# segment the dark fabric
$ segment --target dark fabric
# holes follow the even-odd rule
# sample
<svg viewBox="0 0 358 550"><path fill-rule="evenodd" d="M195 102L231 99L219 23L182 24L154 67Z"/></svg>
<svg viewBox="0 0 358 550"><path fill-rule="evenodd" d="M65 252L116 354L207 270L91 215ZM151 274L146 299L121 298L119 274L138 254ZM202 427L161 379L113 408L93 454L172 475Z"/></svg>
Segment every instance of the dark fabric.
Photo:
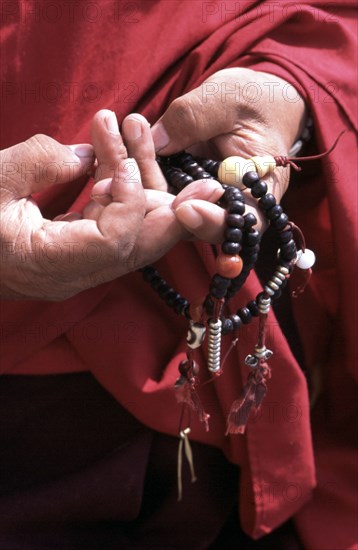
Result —
<svg viewBox="0 0 358 550"><path fill-rule="evenodd" d="M219 449L192 442L196 472L199 482L191 484L187 466L183 468L184 493L182 502L177 503L176 470L178 439L156 433L141 425L124 409L87 373L51 376L3 376L0 380L0 550L46 550L148 548L228 548L261 549L273 539L278 549L284 530L257 543L248 538L240 528L236 505L237 469L228 463ZM292 527L287 536L294 537Z"/></svg>

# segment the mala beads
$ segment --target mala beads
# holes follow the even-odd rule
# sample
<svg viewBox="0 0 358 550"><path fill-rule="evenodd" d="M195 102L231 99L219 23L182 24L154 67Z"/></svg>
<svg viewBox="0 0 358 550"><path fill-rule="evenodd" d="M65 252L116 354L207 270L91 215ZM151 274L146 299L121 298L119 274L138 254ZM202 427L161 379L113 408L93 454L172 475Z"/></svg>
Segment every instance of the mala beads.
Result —
<svg viewBox="0 0 358 550"><path fill-rule="evenodd" d="M247 384L243 388L242 395L233 403L228 418L227 433L243 433L251 410L259 407L266 392L266 381L271 376L267 362L273 353L265 347L265 325L272 301L278 299L295 265L304 269L314 264L314 253L305 249L302 233L297 232L303 248L298 253L294 234L297 230L262 180L262 176L275 168L273 157L253 157L244 163L236 157L219 162L209 159L197 159L188 153L182 152L167 158L157 159L168 182L170 192L176 194L194 180L214 178L221 182L224 192L218 204L226 210L224 240L216 257L216 272L211 281L208 293L201 304L191 304L167 283L153 266L147 266L141 269L144 278L172 310L190 320L187 338L187 358L179 364L179 377L175 385L179 401L193 409L208 430L209 416L204 410L197 393L199 366L193 358L194 350L200 347L207 338L208 353L207 368L215 377L222 373L221 354L221 337L239 329L243 325L250 323L255 316L259 318L258 340L253 352L245 358L245 363L251 370ZM260 234L254 227L258 221L253 213L245 213L244 189L248 189L277 235L279 246L277 254L277 262L272 275L263 287L263 292L226 318L223 312L225 304L241 289L257 260L260 248ZM239 165L240 172L237 186L237 169Z"/></svg>

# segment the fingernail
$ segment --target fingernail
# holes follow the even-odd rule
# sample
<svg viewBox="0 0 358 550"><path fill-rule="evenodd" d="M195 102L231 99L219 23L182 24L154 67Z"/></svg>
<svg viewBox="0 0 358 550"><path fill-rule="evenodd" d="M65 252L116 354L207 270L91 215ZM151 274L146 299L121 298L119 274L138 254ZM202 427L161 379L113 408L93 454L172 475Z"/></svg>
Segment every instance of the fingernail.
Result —
<svg viewBox="0 0 358 550"><path fill-rule="evenodd" d="M132 140L136 140L141 137L142 133L142 127L141 122L133 118L127 118L123 123L124 128L127 139Z"/></svg>
<svg viewBox="0 0 358 550"><path fill-rule="evenodd" d="M103 180L99 182L97 182L92 190L91 194L91 198L94 198L98 196L100 197L106 195L110 195L111 193L112 180Z"/></svg>
<svg viewBox="0 0 358 550"><path fill-rule="evenodd" d="M71 145L69 146L70 148L78 157L83 158L89 158L94 156L94 150L91 144L76 144L75 145Z"/></svg>
<svg viewBox="0 0 358 550"><path fill-rule="evenodd" d="M169 144L170 140L169 136L166 131L162 123L158 122L151 130L154 143L156 151L158 152Z"/></svg>
<svg viewBox="0 0 358 550"><path fill-rule="evenodd" d="M108 115L105 118L106 125L109 132L118 135L120 134L119 129L117 118L114 112L113 112Z"/></svg>
<svg viewBox="0 0 358 550"><path fill-rule="evenodd" d="M203 219L201 215L190 205L181 205L174 211L179 221L189 229L195 229L203 224Z"/></svg>

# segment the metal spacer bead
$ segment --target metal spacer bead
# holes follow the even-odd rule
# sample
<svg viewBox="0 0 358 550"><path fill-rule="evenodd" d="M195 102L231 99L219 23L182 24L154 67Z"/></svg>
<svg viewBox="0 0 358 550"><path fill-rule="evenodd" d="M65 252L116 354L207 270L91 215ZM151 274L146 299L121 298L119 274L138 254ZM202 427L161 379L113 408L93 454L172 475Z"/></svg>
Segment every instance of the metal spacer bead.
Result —
<svg viewBox="0 0 358 550"><path fill-rule="evenodd" d="M286 276L282 273L277 270L274 273L274 277L276 277L282 281L284 281L286 278Z"/></svg>
<svg viewBox="0 0 358 550"><path fill-rule="evenodd" d="M281 265L278 265L277 267L277 271L278 271L283 274L286 275L290 274L289 273L289 270L285 267Z"/></svg>
<svg viewBox="0 0 358 550"><path fill-rule="evenodd" d="M268 286L268 284L264 286L264 288L265 292L271 296L273 296L275 293L275 291Z"/></svg>
<svg viewBox="0 0 358 550"><path fill-rule="evenodd" d="M246 356L245 361L244 361L246 365L252 368L256 368L258 366L259 362L258 358L254 355L251 354Z"/></svg>
<svg viewBox="0 0 358 550"><path fill-rule="evenodd" d="M276 285L281 286L283 281L279 277L275 276L275 274L271 277L271 281L273 281Z"/></svg>
<svg viewBox="0 0 358 550"><path fill-rule="evenodd" d="M275 281L269 280L267 284L269 287L275 291L279 290L279 285L278 285L274 282Z"/></svg>

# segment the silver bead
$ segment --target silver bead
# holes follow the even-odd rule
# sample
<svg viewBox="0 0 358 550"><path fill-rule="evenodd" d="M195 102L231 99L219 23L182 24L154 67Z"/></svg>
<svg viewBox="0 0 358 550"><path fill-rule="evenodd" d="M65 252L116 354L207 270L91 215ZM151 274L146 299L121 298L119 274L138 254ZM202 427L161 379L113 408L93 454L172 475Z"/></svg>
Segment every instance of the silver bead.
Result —
<svg viewBox="0 0 358 550"><path fill-rule="evenodd" d="M281 265L280 265L278 266L277 267L277 271L278 271L283 274L286 275L290 274L289 273L289 270L285 267Z"/></svg>
<svg viewBox="0 0 358 550"><path fill-rule="evenodd" d="M275 283L276 285L281 286L283 281L278 277L274 274L271 278L271 281Z"/></svg>
<svg viewBox="0 0 358 550"><path fill-rule="evenodd" d="M271 298L263 298L262 296L259 300L258 307L260 313L264 314L268 314L270 309L271 303Z"/></svg>
<svg viewBox="0 0 358 550"><path fill-rule="evenodd" d="M286 276L282 273L279 271L277 269L274 273L274 277L273 278L275 277L279 279L283 282L286 278Z"/></svg>
<svg viewBox="0 0 358 550"><path fill-rule="evenodd" d="M273 296L275 292L272 288L271 289L269 285L268 287L268 284L264 286L264 288L265 292L271 296Z"/></svg>
<svg viewBox="0 0 358 550"><path fill-rule="evenodd" d="M273 354L273 352L264 346L262 348L258 348L256 345L254 355L258 358L267 360L271 358Z"/></svg>
<svg viewBox="0 0 358 550"><path fill-rule="evenodd" d="M208 369L212 372L216 373L216 372L220 371L221 347L221 333L222 323L220 319L216 321L210 321L209 324L208 350Z"/></svg>
<svg viewBox="0 0 358 550"><path fill-rule="evenodd" d="M271 280L269 280L267 284L269 287L275 291L279 290L279 286L274 282Z"/></svg>
<svg viewBox="0 0 358 550"><path fill-rule="evenodd" d="M254 355L250 354L246 356L245 360L245 364L248 366L252 368L256 368L258 365L259 361L257 357Z"/></svg>

